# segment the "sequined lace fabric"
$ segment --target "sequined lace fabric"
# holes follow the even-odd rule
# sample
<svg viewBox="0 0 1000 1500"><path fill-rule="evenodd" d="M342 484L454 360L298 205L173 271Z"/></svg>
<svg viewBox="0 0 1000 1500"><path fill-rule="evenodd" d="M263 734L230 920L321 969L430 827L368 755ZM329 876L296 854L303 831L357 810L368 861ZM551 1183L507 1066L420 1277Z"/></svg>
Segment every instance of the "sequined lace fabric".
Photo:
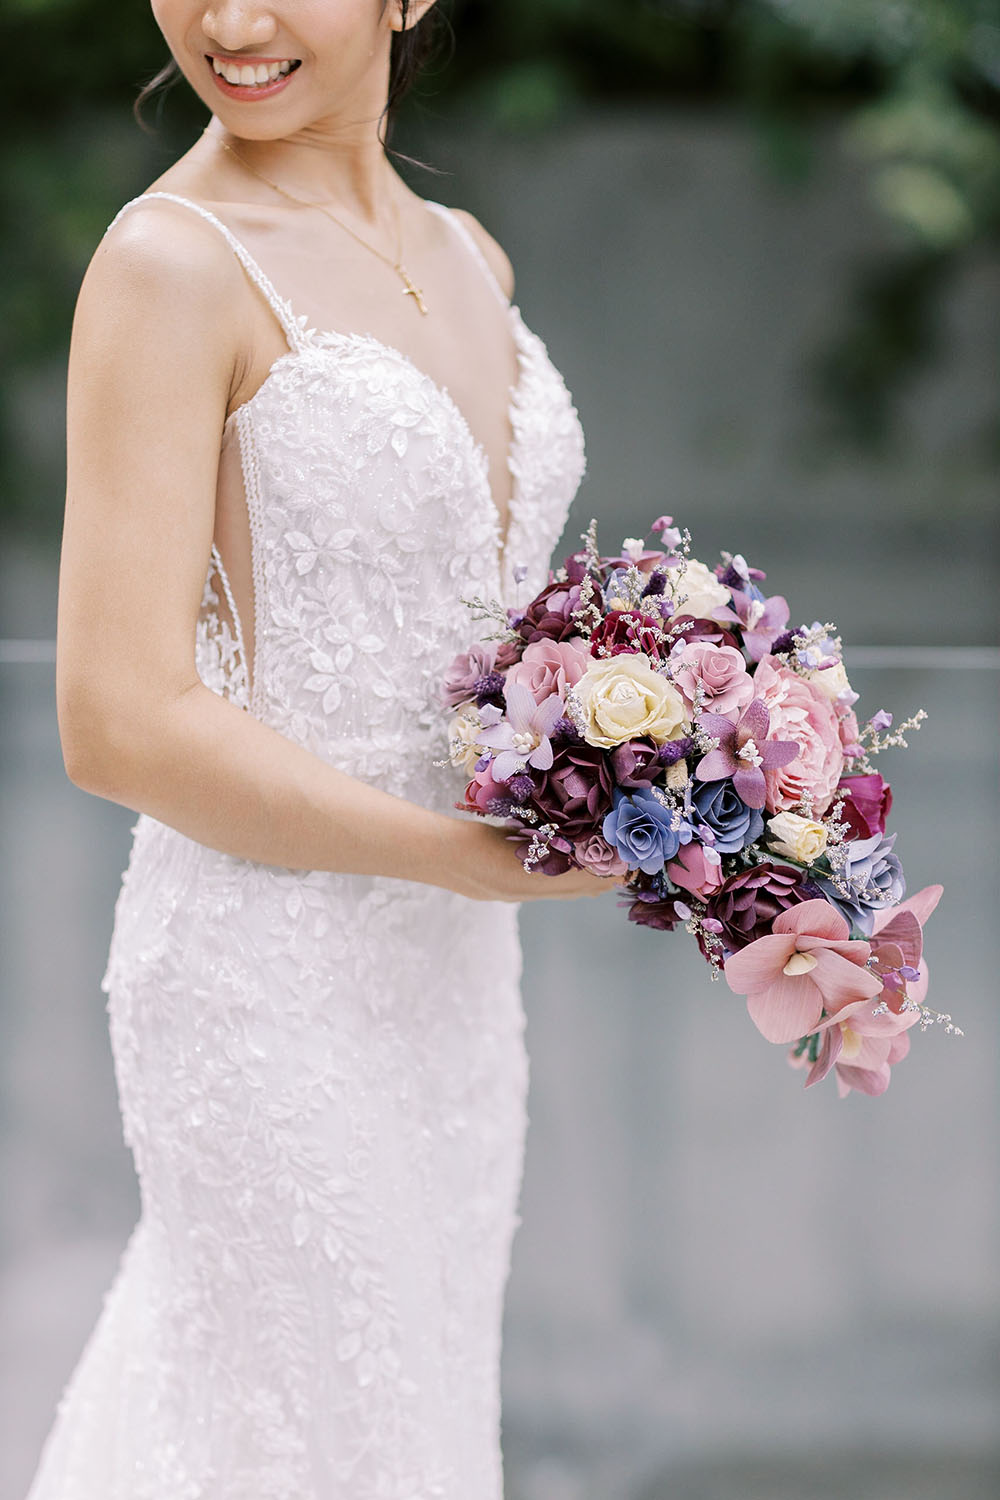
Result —
<svg viewBox="0 0 1000 1500"><path fill-rule="evenodd" d="M142 1212L100 1316L60 1404L28 1500L501 1500L499 1369L502 1307L521 1186L528 1079L516 907L476 902L419 883L274 867L214 851L143 813L135 824L104 977L123 1126L140 1177ZM513 492L504 550L486 459L453 399L404 355L368 336L309 329L222 222L190 200L150 192L187 206L222 232L276 314L289 345L256 394L233 414L252 542L253 661L218 547L212 547L194 648L198 674L209 688L351 775L438 810L452 810L456 792L436 690L445 667L476 635L463 595L528 600L540 586L584 467L581 429L571 400L543 345L506 300L519 361L510 407ZM447 208L440 212L491 276L471 236Z"/></svg>

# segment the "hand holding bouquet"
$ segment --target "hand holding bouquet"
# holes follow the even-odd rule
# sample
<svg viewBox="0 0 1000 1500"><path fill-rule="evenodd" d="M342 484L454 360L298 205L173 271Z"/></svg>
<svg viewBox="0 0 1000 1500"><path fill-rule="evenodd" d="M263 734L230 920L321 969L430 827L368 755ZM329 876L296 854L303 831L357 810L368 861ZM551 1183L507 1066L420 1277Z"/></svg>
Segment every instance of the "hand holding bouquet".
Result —
<svg viewBox="0 0 1000 1500"><path fill-rule="evenodd" d="M442 696L451 712L450 757L469 777L462 808L509 824L526 867L550 875L576 867L621 879L630 921L665 931L683 924L711 965L747 1003L750 1017L768 1041L791 1046L790 1061L807 1069L807 1086L834 1070L840 1091L884 1092L892 1065L908 1053L910 1027L952 1020L927 1009L921 928L942 894L934 885L905 900L905 879L885 824L893 799L872 759L925 718L922 710L893 731L892 716L881 710L860 727L834 626L817 623L791 630L786 599L762 592L763 573L728 553L714 571L690 556L690 539L665 516L652 524L659 548L626 538L618 557L600 556L593 522L580 551L570 557L522 612L470 600L499 629L456 659L443 681Z"/></svg>

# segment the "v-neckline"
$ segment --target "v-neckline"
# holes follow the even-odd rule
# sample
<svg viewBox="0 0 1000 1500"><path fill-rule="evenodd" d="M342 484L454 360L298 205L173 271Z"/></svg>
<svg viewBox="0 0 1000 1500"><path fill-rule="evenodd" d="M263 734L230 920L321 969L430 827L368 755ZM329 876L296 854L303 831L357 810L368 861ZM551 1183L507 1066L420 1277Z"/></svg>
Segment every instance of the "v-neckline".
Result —
<svg viewBox="0 0 1000 1500"><path fill-rule="evenodd" d="M521 488L517 458L521 437L519 422L522 392L527 369L527 352L523 338L519 308L513 303L508 304L517 362L517 379L508 389L507 412L510 434L505 461L512 480L506 529L490 481L489 458L484 445L475 435L465 414L447 386L428 373L409 354L369 333L314 328L307 325L306 315L295 315L286 299L289 317L296 326L302 343L274 361L257 390L229 414L224 425L224 431L241 411L252 406L280 367L308 350L334 346L368 347L395 360L434 395L455 419L481 476L483 499L489 510L494 539L493 551L501 599L506 595L508 550L515 523Z"/></svg>

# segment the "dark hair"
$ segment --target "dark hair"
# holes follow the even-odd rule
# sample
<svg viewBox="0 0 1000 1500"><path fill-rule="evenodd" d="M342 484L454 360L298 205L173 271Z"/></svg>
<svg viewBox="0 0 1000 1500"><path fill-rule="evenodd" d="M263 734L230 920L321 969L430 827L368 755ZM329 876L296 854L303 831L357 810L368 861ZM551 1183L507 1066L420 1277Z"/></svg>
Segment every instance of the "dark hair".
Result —
<svg viewBox="0 0 1000 1500"><path fill-rule="evenodd" d="M394 33L391 43L389 88L386 103L379 122L385 121L384 143L387 147L389 133L399 105L433 52L437 38L439 23L443 24L443 8L440 0L412 26L406 27L407 16L412 0L399 0L403 29ZM167 63L145 84L133 104L133 113L140 126L147 130L151 129L143 114L143 106L177 82L182 73L172 56Z"/></svg>

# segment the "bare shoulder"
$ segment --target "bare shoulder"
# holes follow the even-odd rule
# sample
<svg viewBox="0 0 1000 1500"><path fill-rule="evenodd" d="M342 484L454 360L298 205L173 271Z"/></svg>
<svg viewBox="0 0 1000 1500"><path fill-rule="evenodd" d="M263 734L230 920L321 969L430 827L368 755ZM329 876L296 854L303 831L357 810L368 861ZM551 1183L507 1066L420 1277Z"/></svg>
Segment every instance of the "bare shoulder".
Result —
<svg viewBox="0 0 1000 1500"><path fill-rule="evenodd" d="M512 265L504 250L473 214L463 209L455 208L451 210L472 235L509 300L513 297L514 285L514 273Z"/></svg>
<svg viewBox="0 0 1000 1500"><path fill-rule="evenodd" d="M156 199L134 205L107 231L96 250L85 275L78 305L78 320L98 310L108 322L146 314L176 328L199 320L203 332L205 319L216 328L233 312L234 299L240 297L244 280L240 266L217 230L189 209L165 200Z"/></svg>

